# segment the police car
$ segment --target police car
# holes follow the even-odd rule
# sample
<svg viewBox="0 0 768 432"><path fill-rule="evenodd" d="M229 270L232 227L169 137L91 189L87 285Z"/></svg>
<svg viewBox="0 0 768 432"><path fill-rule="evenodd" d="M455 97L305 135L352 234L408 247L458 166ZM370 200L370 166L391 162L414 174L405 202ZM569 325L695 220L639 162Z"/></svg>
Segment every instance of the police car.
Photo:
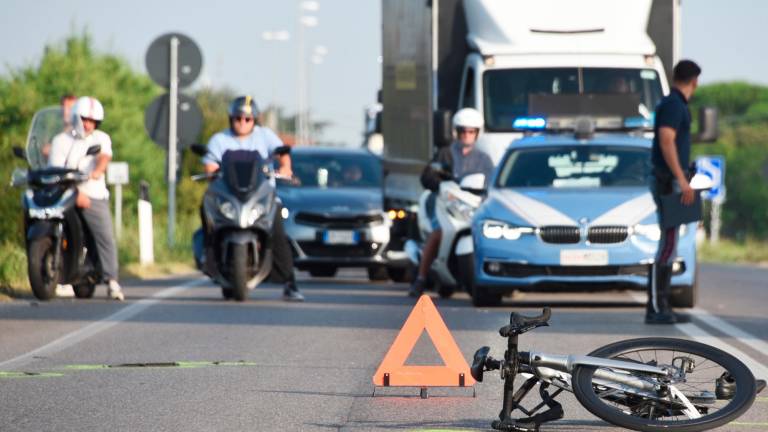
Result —
<svg viewBox="0 0 768 432"><path fill-rule="evenodd" d="M650 170L651 139L624 133L593 134L587 126L586 132L532 135L515 141L506 152L489 185L487 199L474 215L472 227L474 250L474 282L468 289L476 306L499 304L503 295L515 291L574 290L587 291L623 288L646 289L648 271L656 253L660 234L653 198L649 192L647 180ZM696 223L680 226L678 255L673 268L673 307L693 307L696 293L696 256L695 239Z"/></svg>

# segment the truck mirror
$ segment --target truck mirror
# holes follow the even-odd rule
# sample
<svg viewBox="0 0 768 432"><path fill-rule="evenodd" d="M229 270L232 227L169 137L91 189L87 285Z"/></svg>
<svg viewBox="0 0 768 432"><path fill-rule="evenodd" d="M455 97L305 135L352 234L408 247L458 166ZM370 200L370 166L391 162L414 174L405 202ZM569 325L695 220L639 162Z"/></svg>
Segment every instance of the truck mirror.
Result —
<svg viewBox="0 0 768 432"><path fill-rule="evenodd" d="M697 142L708 143L716 141L719 135L718 126L718 113L717 108L706 106L700 108L699 115L699 130L693 141Z"/></svg>
<svg viewBox="0 0 768 432"><path fill-rule="evenodd" d="M451 123L452 123L452 113L448 110L438 110L434 112L434 138L435 144L439 147L443 147L448 145L452 142L453 138Z"/></svg>

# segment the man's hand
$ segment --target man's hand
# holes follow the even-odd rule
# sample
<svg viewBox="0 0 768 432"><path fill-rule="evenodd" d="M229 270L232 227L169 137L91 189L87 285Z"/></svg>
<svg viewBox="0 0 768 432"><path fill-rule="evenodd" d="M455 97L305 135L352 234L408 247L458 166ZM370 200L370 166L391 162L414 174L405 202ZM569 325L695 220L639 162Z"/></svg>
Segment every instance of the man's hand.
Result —
<svg viewBox="0 0 768 432"><path fill-rule="evenodd" d="M90 178L94 180L98 180L102 177L104 173L103 172L98 170L93 170L90 176Z"/></svg>
<svg viewBox="0 0 768 432"><path fill-rule="evenodd" d="M90 208L91 204L91 201L89 197L83 193L79 192L78 192L76 200L76 206L79 208L86 209Z"/></svg>
<svg viewBox="0 0 768 432"><path fill-rule="evenodd" d="M680 182L681 194L681 203L684 205L689 206L693 204L695 199L695 191L690 185L687 181L685 182Z"/></svg>

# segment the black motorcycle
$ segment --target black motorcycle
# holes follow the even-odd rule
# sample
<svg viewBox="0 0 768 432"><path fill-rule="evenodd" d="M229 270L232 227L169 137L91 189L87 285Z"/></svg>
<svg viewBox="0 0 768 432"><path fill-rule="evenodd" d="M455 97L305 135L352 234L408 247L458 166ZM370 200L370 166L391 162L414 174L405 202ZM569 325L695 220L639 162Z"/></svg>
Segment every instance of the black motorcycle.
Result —
<svg viewBox="0 0 768 432"><path fill-rule="evenodd" d="M212 174L193 175L192 180L209 180L210 184L204 196L201 211L203 227L193 235L193 248L197 267L222 287L222 294L225 299L233 298L238 301L246 301L249 292L269 276L272 266L272 229L275 213L279 208L274 184L276 176L271 166L271 159L264 160L257 151L238 150L225 152L219 164L219 170ZM191 149L200 156L207 155L207 147L194 144ZM291 149L282 146L274 154L285 154Z"/></svg>
<svg viewBox="0 0 768 432"><path fill-rule="evenodd" d="M29 171L17 170L12 180L13 186L27 186L22 198L29 280L34 296L40 300L49 300L55 296L57 284L72 284L76 298L89 298L93 296L96 284L101 283L103 279L94 242L76 205L77 185L89 179L88 175L74 169L47 167L43 148L50 145L52 137L63 130L61 109L55 106L38 111L33 118L26 151L19 147L13 147L14 155L29 162ZM94 155L100 153L100 145L95 145L88 148L87 155Z"/></svg>

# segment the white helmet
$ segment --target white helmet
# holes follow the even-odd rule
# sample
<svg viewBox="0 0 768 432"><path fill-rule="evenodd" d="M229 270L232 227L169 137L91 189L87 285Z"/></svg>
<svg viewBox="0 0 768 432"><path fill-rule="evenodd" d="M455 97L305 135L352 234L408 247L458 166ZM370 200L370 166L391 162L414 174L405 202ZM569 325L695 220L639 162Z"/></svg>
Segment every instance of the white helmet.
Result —
<svg viewBox="0 0 768 432"><path fill-rule="evenodd" d="M463 108L455 113L452 119L453 128L463 127L470 128L482 129L484 125L484 120L481 113L477 110L473 108Z"/></svg>
<svg viewBox="0 0 768 432"><path fill-rule="evenodd" d="M82 124L82 118L86 118L94 120L99 124L104 118L104 110L102 104L95 98L86 96L78 98L72 110L72 123L75 133L83 138L85 134Z"/></svg>

